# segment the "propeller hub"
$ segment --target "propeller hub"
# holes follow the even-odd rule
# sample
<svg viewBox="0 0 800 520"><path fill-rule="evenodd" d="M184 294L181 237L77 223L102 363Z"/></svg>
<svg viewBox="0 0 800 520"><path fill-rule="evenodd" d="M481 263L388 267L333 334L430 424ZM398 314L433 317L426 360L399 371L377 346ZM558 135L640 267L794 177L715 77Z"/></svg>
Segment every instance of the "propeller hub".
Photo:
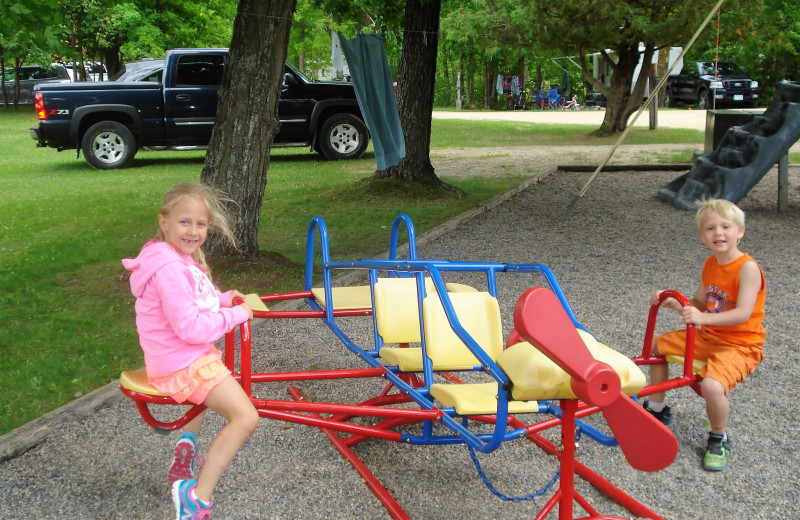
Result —
<svg viewBox="0 0 800 520"><path fill-rule="evenodd" d="M571 384L573 392L583 401L592 405L602 407L608 406L617 400L621 394L621 385L620 378L610 366L601 362L597 361L584 373L585 381L574 377Z"/></svg>

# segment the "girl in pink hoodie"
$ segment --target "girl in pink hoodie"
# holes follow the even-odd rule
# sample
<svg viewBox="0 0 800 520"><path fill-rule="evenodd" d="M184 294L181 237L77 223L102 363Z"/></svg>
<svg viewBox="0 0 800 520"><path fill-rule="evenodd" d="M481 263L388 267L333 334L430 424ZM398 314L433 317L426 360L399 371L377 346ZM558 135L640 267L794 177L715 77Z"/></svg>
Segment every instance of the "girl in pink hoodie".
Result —
<svg viewBox="0 0 800 520"><path fill-rule="evenodd" d="M236 245L224 206L226 200L218 190L197 183L180 183L167 192L158 215L159 230L157 238L145 244L136 259L123 259L123 266L132 272L130 279L132 293L136 296L136 321L149 382L154 387L177 401L205 405L229 421L212 442L198 480L194 479L193 470L196 462L200 465L196 436L204 417L204 412L187 424L175 447L174 456L168 475L178 519L210 518L213 491L219 479L245 441L254 431L260 419L249 398L221 361L221 352L212 344L236 326L252 318L252 309L246 304L231 306L234 297L244 297L239 291L220 292L212 285L201 247L210 227Z"/></svg>

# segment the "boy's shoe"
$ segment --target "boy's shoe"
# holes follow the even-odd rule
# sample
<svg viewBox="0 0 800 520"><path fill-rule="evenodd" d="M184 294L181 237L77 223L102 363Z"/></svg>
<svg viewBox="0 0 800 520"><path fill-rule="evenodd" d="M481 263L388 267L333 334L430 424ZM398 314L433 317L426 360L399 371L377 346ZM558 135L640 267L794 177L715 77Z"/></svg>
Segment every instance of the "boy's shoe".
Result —
<svg viewBox="0 0 800 520"><path fill-rule="evenodd" d="M211 508L213 504L206 505L192 495L197 483L195 479L190 480L180 480L175 482L172 486L172 497L176 512L175 520L205 520L211 518Z"/></svg>
<svg viewBox="0 0 800 520"><path fill-rule="evenodd" d="M190 432L184 432L176 443L172 462L168 470L168 481L171 487L177 480L185 480L194 478L195 461L198 456L203 457L199 453L195 435Z"/></svg>
<svg viewBox="0 0 800 520"><path fill-rule="evenodd" d="M646 411L657 419L665 425L670 425L674 419L671 413L670 407L665 405L662 411L656 412L651 409L649 400L645 400L643 403L643 407Z"/></svg>
<svg viewBox="0 0 800 520"><path fill-rule="evenodd" d="M729 466L729 459L731 451L731 443L728 437L721 437L715 434L709 434L707 449L704 456L703 465L704 469L708 471L721 471L725 469Z"/></svg>

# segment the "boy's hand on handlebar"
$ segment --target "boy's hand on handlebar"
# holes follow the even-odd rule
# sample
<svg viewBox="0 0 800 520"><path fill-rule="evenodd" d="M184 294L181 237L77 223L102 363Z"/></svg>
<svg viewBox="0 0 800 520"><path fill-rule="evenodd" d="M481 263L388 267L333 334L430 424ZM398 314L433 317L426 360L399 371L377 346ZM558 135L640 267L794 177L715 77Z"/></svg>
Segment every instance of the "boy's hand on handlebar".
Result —
<svg viewBox="0 0 800 520"><path fill-rule="evenodd" d="M660 303L660 306L672 309L681 312L681 307L679 302L675 298L669 297ZM659 300L660 296L664 291L660 290L656 290L651 296L650 301L651 306L655 305L659 305Z"/></svg>
<svg viewBox="0 0 800 520"><path fill-rule="evenodd" d="M691 305L684 307L681 310L682 319L684 324L693 324L699 326L705 325L704 324L706 313Z"/></svg>

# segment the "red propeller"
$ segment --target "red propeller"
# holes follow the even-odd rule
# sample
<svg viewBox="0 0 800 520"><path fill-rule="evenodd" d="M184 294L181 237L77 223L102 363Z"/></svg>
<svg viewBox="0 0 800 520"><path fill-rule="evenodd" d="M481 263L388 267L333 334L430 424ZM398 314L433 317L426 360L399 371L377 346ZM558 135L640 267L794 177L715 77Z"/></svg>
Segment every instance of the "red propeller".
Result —
<svg viewBox="0 0 800 520"><path fill-rule="evenodd" d="M622 392L619 376L609 365L594 359L580 337L557 297L551 290L537 286L528 290L521 296L514 309L514 322L516 332L544 354L572 377L572 390L582 401L600 408L624 455L633 468L644 471L657 471L670 465L677 455L678 443L671 431Z"/></svg>

